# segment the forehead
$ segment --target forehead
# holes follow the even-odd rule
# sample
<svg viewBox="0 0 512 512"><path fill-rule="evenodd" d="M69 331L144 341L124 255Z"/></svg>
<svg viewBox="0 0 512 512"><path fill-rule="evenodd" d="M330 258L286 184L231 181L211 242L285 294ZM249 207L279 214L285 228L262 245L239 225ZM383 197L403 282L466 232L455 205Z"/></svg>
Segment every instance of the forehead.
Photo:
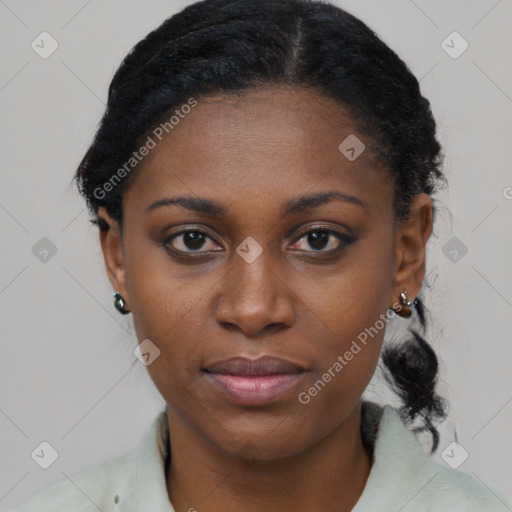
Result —
<svg viewBox="0 0 512 512"><path fill-rule="evenodd" d="M179 193L204 196L213 194L224 197L254 193L265 195L267 191L280 192L289 196L307 192L316 187L323 189L335 187L348 194L363 195L369 200L380 200L383 208L391 189L388 180L373 153L365 148L357 157L363 145L368 147L370 142L358 132L357 126L339 101L321 95L312 90L279 85L205 97L198 95L196 106L183 112L159 139L152 134L155 146L136 169L134 179L126 194L126 201L135 196L148 202ZM355 147L357 159L349 158L355 153L346 153L347 145Z"/></svg>

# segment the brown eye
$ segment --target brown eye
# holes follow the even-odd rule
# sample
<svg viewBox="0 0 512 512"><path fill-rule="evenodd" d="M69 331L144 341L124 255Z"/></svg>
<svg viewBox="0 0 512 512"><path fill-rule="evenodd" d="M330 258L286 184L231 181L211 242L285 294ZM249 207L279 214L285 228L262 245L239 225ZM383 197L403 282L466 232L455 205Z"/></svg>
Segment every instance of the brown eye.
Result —
<svg viewBox="0 0 512 512"><path fill-rule="evenodd" d="M326 228L315 228L305 233L293 244L292 248L312 252L329 252L337 250L353 241L351 237ZM297 247L303 239L302 247Z"/></svg>
<svg viewBox="0 0 512 512"><path fill-rule="evenodd" d="M181 252L206 252L217 249L213 247L208 248L208 240L214 241L208 234L203 231L196 229L192 229L190 230L185 230L174 234L165 240L164 245L171 245L172 249ZM206 245L206 251L200 251L202 250Z"/></svg>

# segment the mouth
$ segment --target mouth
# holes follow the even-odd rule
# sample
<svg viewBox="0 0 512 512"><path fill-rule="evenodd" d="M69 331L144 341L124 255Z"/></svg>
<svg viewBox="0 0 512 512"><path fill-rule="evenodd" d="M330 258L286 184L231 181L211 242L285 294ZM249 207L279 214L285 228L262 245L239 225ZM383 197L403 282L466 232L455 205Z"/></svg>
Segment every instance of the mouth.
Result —
<svg viewBox="0 0 512 512"><path fill-rule="evenodd" d="M269 404L277 400L293 387L307 371L304 367L284 359L268 356L264 356L257 359L250 359L243 357L236 357L215 363L200 370L216 388L224 393L230 400L239 405L252 406Z"/></svg>
<svg viewBox="0 0 512 512"><path fill-rule="evenodd" d="M211 364L201 370L210 373L243 376L265 376L281 374L295 374L306 370L305 368L288 360L276 357L265 355L256 359L252 359L240 356L234 357Z"/></svg>

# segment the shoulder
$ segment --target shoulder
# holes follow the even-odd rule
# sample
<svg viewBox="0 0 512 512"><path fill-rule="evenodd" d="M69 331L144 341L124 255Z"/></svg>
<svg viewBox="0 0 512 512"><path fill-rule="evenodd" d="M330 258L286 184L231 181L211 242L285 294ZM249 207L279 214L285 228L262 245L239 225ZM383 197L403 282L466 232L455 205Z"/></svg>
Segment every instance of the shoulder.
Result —
<svg viewBox="0 0 512 512"><path fill-rule="evenodd" d="M86 512L107 512L114 511L116 506L114 498L117 492L125 496L131 491L130 484L136 461L135 456L136 450L132 450L126 453L114 458L92 466L72 476L61 479L38 493L12 512L71 512L75 511Z"/></svg>
<svg viewBox="0 0 512 512"><path fill-rule="evenodd" d="M423 507L417 510L436 510L464 512L476 511L483 512L512 512L512 499L500 492L487 485L472 475L444 466L432 460L425 458L423 473L429 477L420 491L419 497Z"/></svg>
<svg viewBox="0 0 512 512"><path fill-rule="evenodd" d="M172 512L165 485L164 462L167 451L168 430L166 416L166 412L162 411L154 418L141 443L135 448L123 454L92 466L74 475L61 479L35 495L12 512L99 512L122 512L143 509L148 505L156 510Z"/></svg>
<svg viewBox="0 0 512 512"><path fill-rule="evenodd" d="M400 510L404 512L427 512L431 511L456 512L512 512L512 500L471 475L436 462L424 454L421 445L413 432L407 429L396 410L388 405L381 407L374 403L365 403L363 409L361 429L364 441L373 448L373 465L361 498L353 512L364 512L368 510Z"/></svg>

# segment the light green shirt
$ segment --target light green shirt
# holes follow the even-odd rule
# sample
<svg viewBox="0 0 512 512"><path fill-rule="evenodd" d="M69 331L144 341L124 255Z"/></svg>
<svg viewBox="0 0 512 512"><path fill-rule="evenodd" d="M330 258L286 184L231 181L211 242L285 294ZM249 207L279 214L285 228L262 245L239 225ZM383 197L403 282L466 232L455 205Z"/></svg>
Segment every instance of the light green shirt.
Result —
<svg viewBox="0 0 512 512"><path fill-rule="evenodd" d="M438 463L426 457L415 435L405 427L396 411L389 405L381 407L374 403L363 400L361 429L363 440L373 451L373 465L363 492L352 512L512 512L512 500L469 475ZM67 479L60 480L37 494L13 512L175 512L168 498L165 477L165 464L169 436L166 411L162 411L154 419L142 443L136 448L122 455L90 467Z"/></svg>

